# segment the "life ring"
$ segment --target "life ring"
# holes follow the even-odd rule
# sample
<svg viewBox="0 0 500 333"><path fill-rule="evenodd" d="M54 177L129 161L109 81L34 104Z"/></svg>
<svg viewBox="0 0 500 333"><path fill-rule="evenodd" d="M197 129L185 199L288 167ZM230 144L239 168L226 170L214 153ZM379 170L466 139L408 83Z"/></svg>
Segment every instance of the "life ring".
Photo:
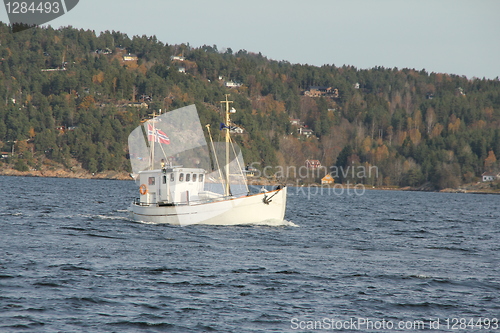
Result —
<svg viewBox="0 0 500 333"><path fill-rule="evenodd" d="M144 195L148 193L148 189L147 185L143 184L141 186L140 184L139 191L141 195Z"/></svg>

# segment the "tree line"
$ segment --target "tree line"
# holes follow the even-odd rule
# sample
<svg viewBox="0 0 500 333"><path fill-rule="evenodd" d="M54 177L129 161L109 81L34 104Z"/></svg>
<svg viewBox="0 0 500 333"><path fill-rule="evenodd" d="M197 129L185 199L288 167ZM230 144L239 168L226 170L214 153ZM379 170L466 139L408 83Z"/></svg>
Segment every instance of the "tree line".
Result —
<svg viewBox="0 0 500 333"><path fill-rule="evenodd" d="M195 103L203 121L218 129L219 115L218 103L229 92L238 110L232 121L246 132L234 137L242 148L246 162L261 166L303 166L306 159L314 159L329 167L378 166L378 177L355 179L340 176L337 181L352 181L381 186L417 186L428 184L436 188L454 187L477 180L484 171L498 171L500 151L500 81L429 72L422 70L377 67L370 69L358 69L352 66L325 65L320 67L270 60L261 54L246 51L218 50L217 45L197 47L164 44L154 36L130 36L116 31L105 31L98 35L93 31L65 27L60 29L38 28L12 33L9 26L0 24L0 149L12 155L1 162L21 170L36 169L55 162L69 169L76 161L92 173L110 170L131 170L127 155L127 136L152 110L167 110ZM337 89L338 95L306 96L304 92L317 86ZM236 82L236 87L227 87L225 82ZM312 130L312 135L303 135L304 129ZM148 103L148 108L136 103ZM133 60L124 60L128 54Z"/></svg>

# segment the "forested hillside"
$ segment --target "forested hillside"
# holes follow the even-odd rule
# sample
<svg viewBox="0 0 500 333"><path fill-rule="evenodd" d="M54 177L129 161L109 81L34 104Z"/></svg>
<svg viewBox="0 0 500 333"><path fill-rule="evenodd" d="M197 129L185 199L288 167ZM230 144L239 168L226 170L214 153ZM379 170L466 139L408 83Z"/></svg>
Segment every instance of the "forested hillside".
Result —
<svg viewBox="0 0 500 333"><path fill-rule="evenodd" d="M77 162L92 173L108 170L130 170L127 154L127 136L150 113L196 103L203 122L218 128L218 104L229 93L237 111L232 120L244 132L234 137L242 147L246 161L260 168L281 166L285 168L303 166L306 160L318 160L326 167L377 166L379 175L352 180L372 185L418 186L428 182L437 188L456 187L463 183L475 181L484 171L498 171L500 151L500 81L428 72L424 70L378 68L359 70L353 67L328 65L318 67L271 60L262 55L245 51L219 50L214 46L165 45L154 37L129 37L123 33L106 31L97 36L95 32L70 28L35 28L12 34L7 25L1 24L0 29L0 146L2 153L1 167L14 167L19 170L40 169L58 164L70 168ZM340 176L337 181L348 181L350 176Z"/></svg>

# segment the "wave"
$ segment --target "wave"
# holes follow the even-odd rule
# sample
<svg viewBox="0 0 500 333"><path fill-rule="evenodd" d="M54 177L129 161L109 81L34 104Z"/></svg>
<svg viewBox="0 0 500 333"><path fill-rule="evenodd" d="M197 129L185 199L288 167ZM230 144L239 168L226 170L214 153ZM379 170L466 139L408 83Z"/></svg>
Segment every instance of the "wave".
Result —
<svg viewBox="0 0 500 333"><path fill-rule="evenodd" d="M105 220L122 220L126 219L125 217L121 216L103 215L94 215L93 218Z"/></svg>
<svg viewBox="0 0 500 333"><path fill-rule="evenodd" d="M267 226L283 226L298 227L300 226L290 221L284 220L277 220L269 219L271 220L266 220L259 223L253 223L250 225L257 225L262 226L260 225Z"/></svg>
<svg viewBox="0 0 500 333"><path fill-rule="evenodd" d="M78 216L89 219L94 220L129 220L127 216L114 215L96 214L79 214L75 215L67 215L62 217L71 217Z"/></svg>
<svg viewBox="0 0 500 333"><path fill-rule="evenodd" d="M21 216L25 215L21 212L8 212L4 213L0 213L0 216Z"/></svg>
<svg viewBox="0 0 500 333"><path fill-rule="evenodd" d="M166 329L171 329L177 326L175 325L170 323L164 322L153 323L145 321L121 321L117 322L109 323L106 325L128 327L140 329L147 329L152 328L161 329L159 328Z"/></svg>

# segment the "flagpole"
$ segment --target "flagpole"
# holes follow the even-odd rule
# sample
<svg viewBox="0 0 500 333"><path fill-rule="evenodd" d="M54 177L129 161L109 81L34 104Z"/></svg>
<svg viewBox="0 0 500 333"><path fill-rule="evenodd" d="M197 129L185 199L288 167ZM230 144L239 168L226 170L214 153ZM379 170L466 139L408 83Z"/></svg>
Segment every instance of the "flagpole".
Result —
<svg viewBox="0 0 500 333"><path fill-rule="evenodd" d="M230 156L229 155L229 149L230 133L230 129L229 108L229 103L227 100L228 96L226 93L226 122L227 126L226 131L226 179L226 196L230 196L230 179L229 174L230 170L229 163Z"/></svg>
<svg viewBox="0 0 500 333"><path fill-rule="evenodd" d="M155 112L153 112L152 117L153 117L151 122L152 124L152 139L151 147L150 152L151 150L150 163L150 170L153 170L154 168L154 149L156 140L155 117L156 116Z"/></svg>

